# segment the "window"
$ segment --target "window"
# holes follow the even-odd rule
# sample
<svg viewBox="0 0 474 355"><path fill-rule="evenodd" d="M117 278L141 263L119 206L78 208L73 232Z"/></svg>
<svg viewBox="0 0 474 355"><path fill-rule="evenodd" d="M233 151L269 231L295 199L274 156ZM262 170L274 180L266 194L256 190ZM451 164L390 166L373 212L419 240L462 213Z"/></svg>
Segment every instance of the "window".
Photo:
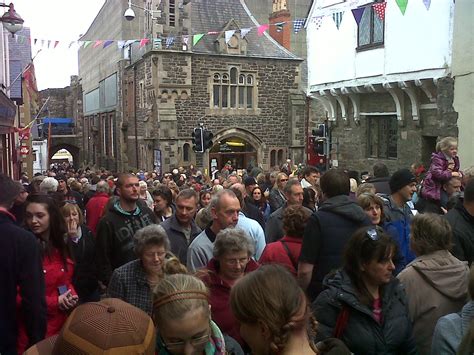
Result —
<svg viewBox="0 0 474 355"><path fill-rule="evenodd" d="M175 0L169 0L169 21L168 25L171 27L175 27L176 23L176 7Z"/></svg>
<svg viewBox="0 0 474 355"><path fill-rule="evenodd" d="M358 28L358 49L361 50L369 48L377 47L384 44L384 20L381 20L372 7L373 6L367 6L361 18Z"/></svg>
<svg viewBox="0 0 474 355"><path fill-rule="evenodd" d="M212 108L239 109L252 109L256 108L255 97L255 83L254 74L239 73L239 68L233 67L227 72L213 74L212 103Z"/></svg>
<svg viewBox="0 0 474 355"><path fill-rule="evenodd" d="M396 116L375 116L373 117L368 117L367 123L368 125L368 156L373 158L396 159L397 157L398 124Z"/></svg>
<svg viewBox="0 0 474 355"><path fill-rule="evenodd" d="M189 162L190 160L190 144L186 143L183 146L183 161L185 162Z"/></svg>

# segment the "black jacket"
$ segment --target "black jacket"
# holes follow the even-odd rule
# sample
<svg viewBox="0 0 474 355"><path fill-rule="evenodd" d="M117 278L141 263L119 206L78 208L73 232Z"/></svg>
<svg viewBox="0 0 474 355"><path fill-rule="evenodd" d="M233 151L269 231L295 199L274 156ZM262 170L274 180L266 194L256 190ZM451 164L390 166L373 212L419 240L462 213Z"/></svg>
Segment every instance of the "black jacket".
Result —
<svg viewBox="0 0 474 355"><path fill-rule="evenodd" d="M21 310L23 315L27 333L31 345L43 339L46 333L47 315L43 269L39 245L34 235L14 224L14 220L8 213L0 212L0 354L16 354L17 336L17 313L16 300L18 287L22 299Z"/></svg>
<svg viewBox="0 0 474 355"><path fill-rule="evenodd" d="M391 189L390 191L389 183L390 177L381 177L377 178L373 177L374 178L371 178L366 181L367 183L371 183L375 186L376 192L376 193L387 194L387 195L391 194Z"/></svg>
<svg viewBox="0 0 474 355"><path fill-rule="evenodd" d="M448 212L445 216L452 228L454 245L451 253L459 259L459 260L468 261L469 265L474 261L474 216L470 215L461 202L458 202L458 204Z"/></svg>
<svg viewBox="0 0 474 355"><path fill-rule="evenodd" d="M330 271L338 269L342 266L342 256L345 246L352 235L357 229L365 225L371 224L366 214L360 206L345 195L341 195L330 198L322 203L319 209L312 214L305 229L302 248L299 261L311 264L315 266L311 282L307 290L309 298L313 300L322 290L322 282L324 278Z"/></svg>
<svg viewBox="0 0 474 355"><path fill-rule="evenodd" d="M96 299L89 299L98 288L98 277L96 259L95 238L90 230L85 225L81 225L82 235L78 242L74 243L71 239L68 239L68 244L72 254L75 263L73 279L73 284L81 302L99 301Z"/></svg>
<svg viewBox="0 0 474 355"><path fill-rule="evenodd" d="M190 238L188 241L178 221L174 213L173 216L169 218L160 224L166 232L170 242L171 251L175 256L179 258L180 262L185 266L187 262L187 254L188 248L192 241L201 233L201 229L197 226L193 219L191 223L191 229Z"/></svg>
<svg viewBox="0 0 474 355"><path fill-rule="evenodd" d="M128 213L120 209L119 201L117 200L109 209L99 222L97 227L96 240L96 251L99 280L107 285L113 270L136 258L134 251L133 237L136 231L151 224L156 223L156 217L152 211L141 203L133 213Z"/></svg>
<svg viewBox="0 0 474 355"><path fill-rule="evenodd" d="M360 301L348 275L342 270L327 277L324 282L325 289L317 298L313 304L313 312L318 323L318 330L316 336L316 342L323 340L332 336L338 317L344 305L348 310L349 314L347 323L342 334L341 339L355 355L396 354L404 355L417 354L416 346L413 338L411 321L409 317L405 292L397 279L392 279L389 284L384 286L382 292L382 324L378 323L373 316L372 309Z"/></svg>

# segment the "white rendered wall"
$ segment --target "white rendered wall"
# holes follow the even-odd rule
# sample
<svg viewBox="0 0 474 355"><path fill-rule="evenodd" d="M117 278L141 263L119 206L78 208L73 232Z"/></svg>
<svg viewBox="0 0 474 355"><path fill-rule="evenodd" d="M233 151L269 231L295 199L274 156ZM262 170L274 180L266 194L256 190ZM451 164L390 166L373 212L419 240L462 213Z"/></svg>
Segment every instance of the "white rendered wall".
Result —
<svg viewBox="0 0 474 355"><path fill-rule="evenodd" d="M352 80L359 78L368 78L362 82L382 82L386 80L407 80L433 76L441 76L447 74L451 65L452 49L452 24L454 5L452 0L443 0L431 1L431 8L427 11L422 1L409 1L404 17L399 9L394 0L388 0L385 18L385 30L384 47L356 52L357 42L357 26L350 9L345 10L339 31L330 15L323 18L321 27L317 31L313 21L309 20L307 29L309 86ZM317 1L311 15L318 16ZM358 0L361 5L367 1ZM326 8L325 12L331 11Z"/></svg>

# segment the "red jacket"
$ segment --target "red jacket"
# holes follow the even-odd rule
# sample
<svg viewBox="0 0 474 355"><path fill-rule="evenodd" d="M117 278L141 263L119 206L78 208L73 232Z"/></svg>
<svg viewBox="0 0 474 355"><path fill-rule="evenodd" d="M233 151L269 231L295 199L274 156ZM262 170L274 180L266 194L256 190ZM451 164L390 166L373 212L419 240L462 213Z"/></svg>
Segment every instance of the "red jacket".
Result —
<svg viewBox="0 0 474 355"><path fill-rule="evenodd" d="M230 298L231 286L218 275L218 262L212 257L207 266L207 270L203 271L201 275L198 274L209 289L210 293L209 302L211 306L212 319L219 327L222 332L232 337L242 345L246 345L243 339L240 335L240 327L231 310L230 303ZM259 264L252 259L251 258L245 270L245 274L255 270L259 267Z"/></svg>
<svg viewBox="0 0 474 355"><path fill-rule="evenodd" d="M93 232L94 236L96 235L96 231L97 225L101 217L103 216L105 207L109 200L109 196L107 193L99 192L91 197L86 206L86 218L87 222L86 224L89 229Z"/></svg>
<svg viewBox="0 0 474 355"><path fill-rule="evenodd" d="M47 325L46 338L58 334L67 318L68 314L58 308L58 287L64 285L71 290L73 295L77 295L72 284L72 280L74 265L72 260L67 259L67 272L64 268L63 263L58 250L54 249L50 258L46 256L43 259L43 269L45 282L45 286L47 310ZM28 339L23 321L19 317L18 349L18 353L22 354L28 344ZM21 304L21 299L19 295L17 298L17 309Z"/></svg>
<svg viewBox="0 0 474 355"><path fill-rule="evenodd" d="M296 276L297 274L297 270L295 266L297 266L299 257L301 252L302 242L302 238L297 238L288 236L284 236L281 240L271 243L267 244L259 260L259 264L264 264L275 263L280 264L286 267ZM286 243L290 253L290 256L282 243L282 242Z"/></svg>

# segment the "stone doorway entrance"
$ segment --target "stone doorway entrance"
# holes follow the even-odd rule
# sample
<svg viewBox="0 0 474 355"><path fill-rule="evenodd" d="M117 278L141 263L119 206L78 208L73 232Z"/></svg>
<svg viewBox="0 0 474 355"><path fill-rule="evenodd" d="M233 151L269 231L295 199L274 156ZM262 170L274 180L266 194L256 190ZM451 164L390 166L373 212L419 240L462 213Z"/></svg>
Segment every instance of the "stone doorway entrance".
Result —
<svg viewBox="0 0 474 355"><path fill-rule="evenodd" d="M212 147L209 154L209 167L211 172L216 169L221 170L229 160L234 169L247 169L250 167L254 167L258 165L256 148L251 144L242 138L233 136L221 140Z"/></svg>

